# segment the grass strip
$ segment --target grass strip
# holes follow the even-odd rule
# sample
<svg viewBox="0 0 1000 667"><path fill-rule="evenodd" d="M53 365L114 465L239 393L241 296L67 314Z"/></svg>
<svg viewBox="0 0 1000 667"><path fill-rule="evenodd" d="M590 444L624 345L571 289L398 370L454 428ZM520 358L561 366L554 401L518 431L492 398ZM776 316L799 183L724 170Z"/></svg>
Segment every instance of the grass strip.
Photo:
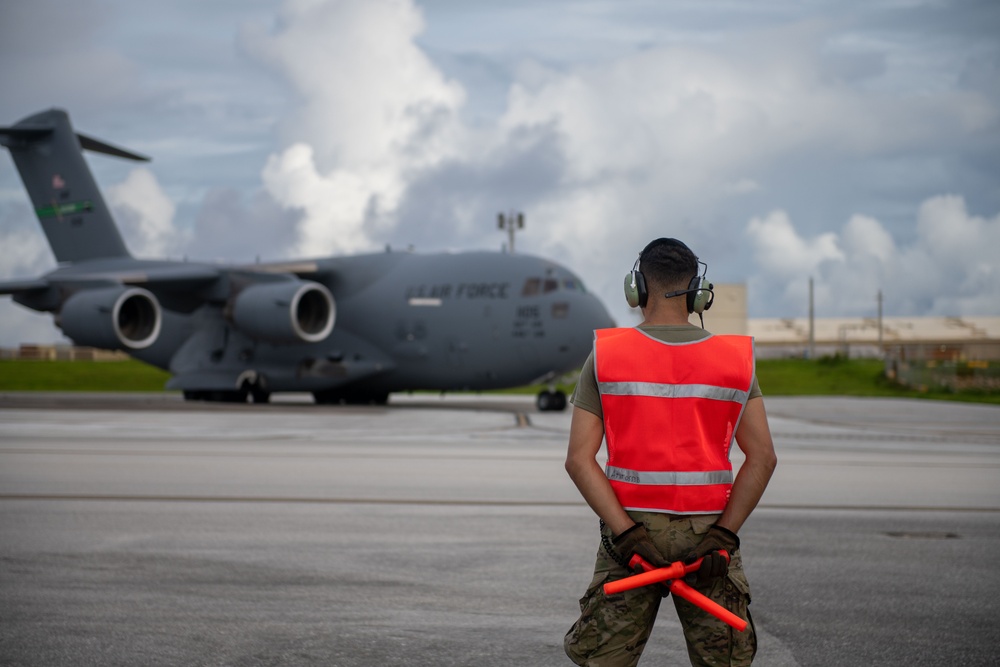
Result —
<svg viewBox="0 0 1000 667"><path fill-rule="evenodd" d="M1000 404L1000 393L981 391L952 392L944 390L919 391L902 387L884 377L882 361L871 359L847 359L839 357L826 358L814 361L799 359L767 359L756 362L758 379L765 396L830 395L936 399ZM0 360L0 391L160 392L170 377L170 373L133 359L122 361L68 361ZM533 394L547 387L543 385L530 385L494 393ZM555 387L569 394L574 385L561 383Z"/></svg>

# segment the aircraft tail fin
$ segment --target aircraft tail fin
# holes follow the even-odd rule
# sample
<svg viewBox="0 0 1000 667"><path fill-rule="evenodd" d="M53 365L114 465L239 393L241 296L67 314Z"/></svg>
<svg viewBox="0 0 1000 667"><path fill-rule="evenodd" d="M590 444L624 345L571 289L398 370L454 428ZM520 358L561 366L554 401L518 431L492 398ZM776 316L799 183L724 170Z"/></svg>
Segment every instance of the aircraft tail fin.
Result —
<svg viewBox="0 0 1000 667"><path fill-rule="evenodd" d="M106 205L82 153L83 149L145 162L148 158L74 132L67 113L59 109L52 109L23 119L13 126L0 128L0 144L9 149L50 246L58 262L68 263L92 259L131 256Z"/></svg>

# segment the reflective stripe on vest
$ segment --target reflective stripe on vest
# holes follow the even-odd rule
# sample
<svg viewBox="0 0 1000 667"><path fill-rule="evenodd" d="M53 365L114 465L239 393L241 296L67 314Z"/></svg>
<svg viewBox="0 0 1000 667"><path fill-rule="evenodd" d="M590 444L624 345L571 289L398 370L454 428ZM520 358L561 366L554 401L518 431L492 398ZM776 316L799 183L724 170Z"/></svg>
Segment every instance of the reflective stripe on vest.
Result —
<svg viewBox="0 0 1000 667"><path fill-rule="evenodd" d="M742 391L738 389L705 385L668 385L645 382L606 382L598 384L600 394L615 395L648 396L664 398L704 398L716 400L746 402L749 396L749 391Z"/></svg>
<svg viewBox="0 0 1000 667"><path fill-rule="evenodd" d="M691 343L673 344L657 340L638 329L609 329L596 331L595 368L604 414L605 435L609 454L606 474L621 504L627 509L687 514L720 513L728 501L733 479L729 455L741 415L748 399L754 371L753 340L745 336L711 336Z"/></svg>

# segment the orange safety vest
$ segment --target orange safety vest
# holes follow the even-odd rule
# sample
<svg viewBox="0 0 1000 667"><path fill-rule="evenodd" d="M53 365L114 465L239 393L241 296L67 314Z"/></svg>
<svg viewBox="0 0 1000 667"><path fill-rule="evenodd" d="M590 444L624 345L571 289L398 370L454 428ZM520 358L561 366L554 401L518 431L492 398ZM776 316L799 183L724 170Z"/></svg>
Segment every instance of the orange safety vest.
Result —
<svg viewBox="0 0 1000 667"><path fill-rule="evenodd" d="M753 339L747 336L715 335L690 343L668 343L654 338L637 328L597 329L595 344L595 370L602 403L608 461L605 473L624 509L681 514L719 513L725 509L731 492L733 473L729 456L738 425L748 399L754 373Z"/></svg>

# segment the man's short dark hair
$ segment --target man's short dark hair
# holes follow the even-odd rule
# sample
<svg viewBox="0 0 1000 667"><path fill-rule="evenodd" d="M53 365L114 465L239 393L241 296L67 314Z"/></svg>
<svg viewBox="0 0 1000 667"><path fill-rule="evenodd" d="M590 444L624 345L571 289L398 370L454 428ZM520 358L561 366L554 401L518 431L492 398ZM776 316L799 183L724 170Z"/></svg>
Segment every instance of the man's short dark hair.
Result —
<svg viewBox="0 0 1000 667"><path fill-rule="evenodd" d="M698 274L698 258L683 242L670 238L660 238L649 243L640 255L640 270L649 286L664 290L686 289L692 278Z"/></svg>

